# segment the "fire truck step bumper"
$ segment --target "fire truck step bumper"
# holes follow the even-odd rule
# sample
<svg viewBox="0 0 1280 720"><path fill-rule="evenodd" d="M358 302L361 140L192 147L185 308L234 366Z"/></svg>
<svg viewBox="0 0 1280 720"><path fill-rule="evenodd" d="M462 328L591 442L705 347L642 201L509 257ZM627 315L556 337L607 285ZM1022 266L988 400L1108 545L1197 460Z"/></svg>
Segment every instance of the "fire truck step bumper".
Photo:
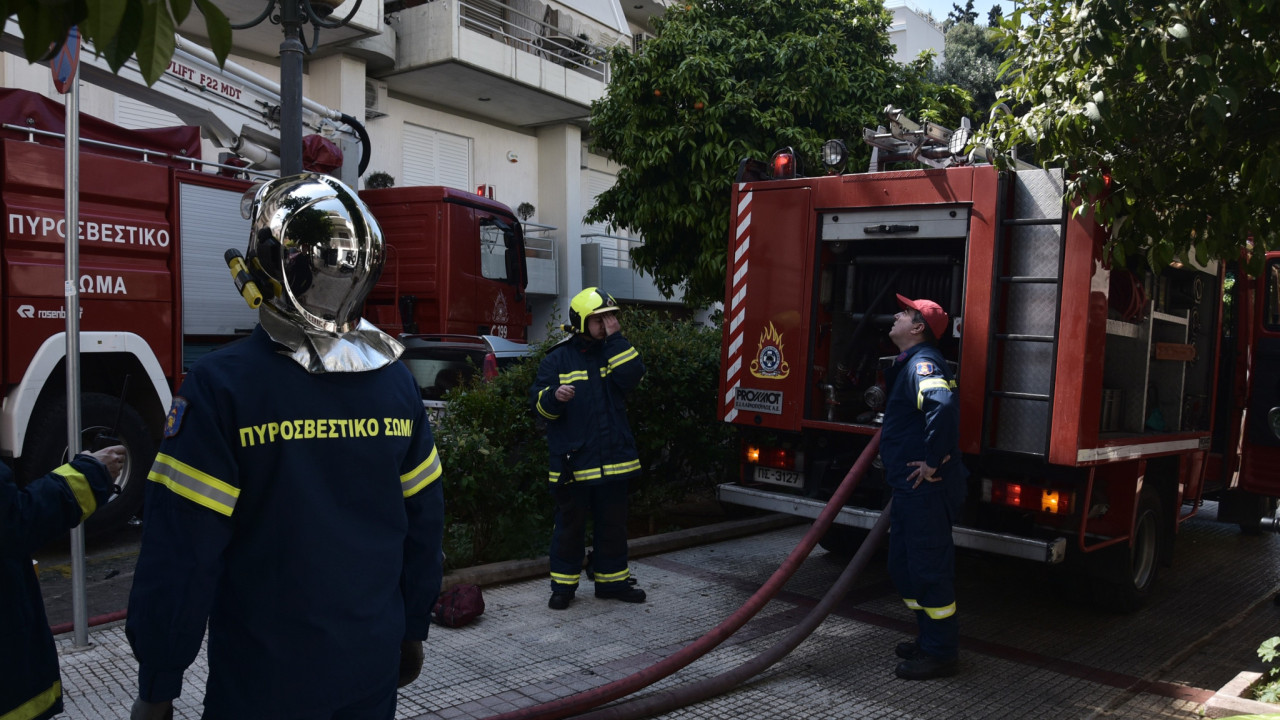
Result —
<svg viewBox="0 0 1280 720"><path fill-rule="evenodd" d="M954 526L953 536L956 546L1049 564L1060 563L1065 556L1066 538L1060 537L1047 541L989 532L961 526ZM728 483L717 486L717 498L722 502L810 518L817 518L824 508L825 503L812 499L763 490ZM835 518L834 523L869 530L879 517L881 512L845 506Z"/></svg>

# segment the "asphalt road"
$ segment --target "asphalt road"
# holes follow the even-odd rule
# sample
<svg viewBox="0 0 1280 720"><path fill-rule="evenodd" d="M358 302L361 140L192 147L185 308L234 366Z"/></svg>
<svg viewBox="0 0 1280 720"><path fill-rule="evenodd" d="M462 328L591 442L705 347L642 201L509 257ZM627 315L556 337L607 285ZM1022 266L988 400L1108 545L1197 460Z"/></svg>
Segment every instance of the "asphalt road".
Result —
<svg viewBox="0 0 1280 720"><path fill-rule="evenodd" d="M141 526L131 526L86 542L86 591L89 619L126 609L141 538ZM55 626L73 622L72 577L69 534L65 538L42 549L35 557L39 564L37 569L50 625Z"/></svg>

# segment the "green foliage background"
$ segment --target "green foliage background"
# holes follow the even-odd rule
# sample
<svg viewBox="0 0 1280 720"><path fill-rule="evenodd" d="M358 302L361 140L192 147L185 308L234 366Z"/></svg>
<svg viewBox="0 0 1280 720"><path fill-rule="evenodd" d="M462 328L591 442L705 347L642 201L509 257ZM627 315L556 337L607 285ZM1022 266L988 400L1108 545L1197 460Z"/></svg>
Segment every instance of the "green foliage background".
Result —
<svg viewBox="0 0 1280 720"><path fill-rule="evenodd" d="M1122 265L1129 255L1144 254L1156 269L1193 246L1199 259L1235 257L1250 238L1258 265L1261 251L1280 246L1276 215L1280 206L1280 136L1271 129L1280 109L1280 29L1275 0L1205 0L1189 3L1133 2L1129 0L1033 0L1018 5L1005 29L1004 46L1014 52L1004 66L1011 79L1006 96L1016 115L1002 116L988 129L995 147L1007 149L1021 143L1033 147L1039 164L1067 168L1071 196L1094 199L1087 207L1112 228L1111 258Z"/></svg>
<svg viewBox="0 0 1280 720"><path fill-rule="evenodd" d="M586 220L641 232L646 242L632 252L637 265L668 295L685 282L686 300L694 304L723 298L731 184L742 157L764 160L780 147L791 146L803 157L802 169L818 173L820 144L830 138L861 138L862 127L880 125L883 108L893 103L915 118L952 126L968 109L968 96L957 88L938 87L926 79L929 62L898 65L886 32L892 18L879 0L689 0L671 6L653 23L657 34L636 53L616 47L611 56L611 78L605 97L592 105L591 144L621 166L615 186L598 197ZM870 152L850 140L851 168L865 167Z"/></svg>
<svg viewBox="0 0 1280 720"><path fill-rule="evenodd" d="M166 70L175 50L175 28L187 19L194 6L204 17L209 46L220 63L224 62L232 44L232 32L229 20L212 0L61 0L55 3L44 0L0 0L0 17L7 18L16 15L24 39L24 55L28 61L35 62L51 55L50 48L61 46L71 26L78 27L81 37L93 43L95 51L107 59L113 72L118 72L129 58L136 56L141 74L148 85L153 84Z"/></svg>
<svg viewBox="0 0 1280 720"><path fill-rule="evenodd" d="M541 556L547 552L554 512L547 487L547 449L544 429L528 402L528 390L535 380L538 362L562 335L536 346L531 356L487 382L476 382L451 391L448 407L434 430L444 469L446 508L446 568L456 568L509 559ZM622 318L623 332L642 355L647 374L628 402L628 413L644 472L632 486L631 514L651 513L692 493L707 491L726 476L733 460L730 427L715 418L720 342L720 330L650 311L627 310Z"/></svg>

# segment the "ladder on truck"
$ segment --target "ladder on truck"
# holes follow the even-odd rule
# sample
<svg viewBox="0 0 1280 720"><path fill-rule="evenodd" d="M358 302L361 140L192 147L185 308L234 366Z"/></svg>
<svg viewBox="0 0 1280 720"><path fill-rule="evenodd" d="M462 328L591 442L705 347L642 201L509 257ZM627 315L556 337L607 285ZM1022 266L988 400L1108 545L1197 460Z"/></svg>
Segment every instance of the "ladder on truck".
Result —
<svg viewBox="0 0 1280 720"><path fill-rule="evenodd" d="M1067 221L1062 170L1021 169L1006 176L1012 188L1001 188L994 253L992 314L984 402L982 449L1046 458L1049 450L1062 295L1062 279Z"/></svg>

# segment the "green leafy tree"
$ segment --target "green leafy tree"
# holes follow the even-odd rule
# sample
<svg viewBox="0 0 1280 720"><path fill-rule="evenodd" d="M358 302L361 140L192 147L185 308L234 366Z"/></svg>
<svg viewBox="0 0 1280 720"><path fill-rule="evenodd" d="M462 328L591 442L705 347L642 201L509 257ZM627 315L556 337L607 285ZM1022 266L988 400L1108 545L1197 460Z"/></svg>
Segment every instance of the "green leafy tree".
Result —
<svg viewBox="0 0 1280 720"><path fill-rule="evenodd" d="M1000 148L1029 144L1043 164L1066 168L1072 197L1089 199L1086 205L1112 230L1111 255L1121 264L1130 255L1145 253L1152 267L1159 268L1191 247L1199 259L1235 257L1250 237L1255 259L1262 250L1277 247L1276 213L1280 205L1280 135L1273 131L1280 110L1280 28L1274 3L1267 0L1208 0L1196 4L1090 0L1035 0L1017 7L1005 29L1005 46L1016 50L1005 66L1012 76L1007 95L1018 115L999 117L990 128L991 140Z"/></svg>
<svg viewBox="0 0 1280 720"><path fill-rule="evenodd" d="M23 52L27 60L33 62L50 57L62 46L70 28L77 26L82 37L92 43L97 52L106 58L112 70L117 72L129 58L136 55L142 76L150 86L166 71L175 48L175 27L185 21L194 6L204 16L211 49L221 64L231 49L231 29L228 19L212 0L64 0L56 3L43 0L0 0L3 16L7 19L16 15L24 43Z"/></svg>
<svg viewBox="0 0 1280 720"><path fill-rule="evenodd" d="M975 4L974 0L968 0L963 7L958 4L953 4L953 9L948 15L946 22L947 27L964 24L972 25L977 22L978 14L975 8Z"/></svg>
<svg viewBox="0 0 1280 720"><path fill-rule="evenodd" d="M616 185L598 197L586 220L641 232L646 242L632 253L637 265L668 295L686 282L686 301L703 302L723 297L730 189L740 158L764 160L779 147L791 146L801 155L803 167L817 169L820 146L826 139L859 137L862 127L879 125L881 111L890 103L916 114L927 106L952 113L915 63L905 68L894 62L886 32L891 18L879 0L691 0L671 6L655 24L656 35L637 55L618 48L612 52L612 78L605 97L592 105L592 144L622 166ZM870 151L850 142L851 167L864 166ZM946 120L921 114L922 119Z"/></svg>
<svg viewBox="0 0 1280 720"><path fill-rule="evenodd" d="M935 69L932 79L939 84L960 86L973 97L973 110L981 115L974 119L978 125L984 122L990 109L997 104L997 92L1001 86L1000 73L1001 65L1008 53L999 47L999 30L970 23L952 24L945 34L945 49L943 62Z"/></svg>
<svg viewBox="0 0 1280 720"><path fill-rule="evenodd" d="M991 7L988 12L988 26L994 28L1000 25L1003 20L1003 12L1000 5L996 4Z"/></svg>

